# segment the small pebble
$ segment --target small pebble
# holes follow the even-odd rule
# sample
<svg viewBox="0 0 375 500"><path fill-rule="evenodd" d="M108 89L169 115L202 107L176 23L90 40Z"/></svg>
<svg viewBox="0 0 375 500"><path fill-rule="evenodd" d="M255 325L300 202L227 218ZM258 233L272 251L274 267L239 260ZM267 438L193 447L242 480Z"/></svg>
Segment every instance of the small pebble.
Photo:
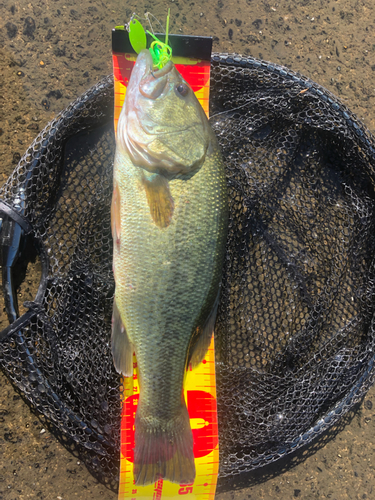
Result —
<svg viewBox="0 0 375 500"><path fill-rule="evenodd" d="M28 125L27 128L29 130L34 130L38 131L39 129L39 127L37 123L32 123ZM21 121L20 123L22 123Z"/></svg>
<svg viewBox="0 0 375 500"><path fill-rule="evenodd" d="M31 17L29 16L25 18L24 25L23 34L31 38L34 38L34 34L36 27L36 25L34 19Z"/></svg>
<svg viewBox="0 0 375 500"><path fill-rule="evenodd" d="M44 98L41 103L43 107L47 110L49 110L50 106L50 103L48 99Z"/></svg>
<svg viewBox="0 0 375 500"><path fill-rule="evenodd" d="M17 32L18 30L16 25L10 22L6 23L5 27L7 31L7 34L10 39L14 38L17 34Z"/></svg>
<svg viewBox="0 0 375 500"><path fill-rule="evenodd" d="M45 428L41 429L40 434L43 434L47 431L44 429Z"/></svg>
<svg viewBox="0 0 375 500"><path fill-rule="evenodd" d="M16 164L20 161L21 157L20 153L17 152L13 154L13 159L12 163L15 164Z"/></svg>

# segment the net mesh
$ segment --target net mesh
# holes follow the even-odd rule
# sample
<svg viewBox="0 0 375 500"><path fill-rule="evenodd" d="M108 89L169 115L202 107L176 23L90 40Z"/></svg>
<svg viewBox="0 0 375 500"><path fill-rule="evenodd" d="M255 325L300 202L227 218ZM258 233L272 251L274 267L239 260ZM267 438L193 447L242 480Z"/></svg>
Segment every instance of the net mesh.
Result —
<svg viewBox="0 0 375 500"><path fill-rule="evenodd" d="M363 396L373 382L375 270L374 190L375 143L361 123L330 93L308 79L279 66L235 55L213 54L211 76L211 122L220 144L226 164L229 194L230 220L221 300L216 324L218 405L220 449L219 479L263 466L308 443L331 426ZM118 480L120 405L120 380L113 367L110 349L111 316L114 285L111 268L110 208L114 149L113 118L113 79L106 78L74 102L41 132L0 191L3 250L16 224L23 226L18 263L27 260L25 239L30 238L42 262L42 278L35 300L26 304L28 311L1 333L0 362L6 373L27 399L80 448L91 471L115 488Z"/></svg>

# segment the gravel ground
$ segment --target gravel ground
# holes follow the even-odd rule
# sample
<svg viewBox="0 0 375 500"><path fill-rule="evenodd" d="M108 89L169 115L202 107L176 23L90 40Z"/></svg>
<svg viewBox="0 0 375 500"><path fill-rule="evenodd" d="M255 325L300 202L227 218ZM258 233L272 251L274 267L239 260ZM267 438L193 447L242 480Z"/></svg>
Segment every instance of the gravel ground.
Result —
<svg viewBox="0 0 375 500"><path fill-rule="evenodd" d="M52 118L72 100L111 71L111 29L116 25L125 23L134 11L141 15L147 10L164 20L167 4L159 1L120 2L93 0L76 1L38 0L34 2L2 0L0 4L0 97L0 183L6 179L33 138ZM268 2L264 0L203 0L199 3L171 0L171 31L176 33L214 35L214 51L246 54L281 64L310 77L336 94L364 123L371 131L375 132L375 113L372 108L375 96L375 6L371 0L311 0ZM359 408L343 421L333 437L268 470L257 471L241 483L229 485L216 495L219 500L240 499L368 499L375 498L375 449L373 445L375 434L375 390L371 389ZM0 499L8 500L39 499L114 499L117 495L95 480L76 456L50 433L44 420L29 408L2 373L0 373L0 443L2 460L0 464ZM32 286L23 288L21 300L26 300L33 292ZM0 301L0 329L6 325L4 309Z"/></svg>

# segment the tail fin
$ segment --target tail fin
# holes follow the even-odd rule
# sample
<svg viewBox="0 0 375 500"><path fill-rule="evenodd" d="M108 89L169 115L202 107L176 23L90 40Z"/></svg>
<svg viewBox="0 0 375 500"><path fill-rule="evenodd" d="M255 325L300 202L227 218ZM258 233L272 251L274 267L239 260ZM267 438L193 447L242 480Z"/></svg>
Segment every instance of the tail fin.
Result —
<svg viewBox="0 0 375 500"><path fill-rule="evenodd" d="M136 485L142 486L153 483L162 478L178 484L190 484L194 482L195 476L195 467L193 451L193 438L186 406L184 402L178 415L169 421L156 424L155 420L149 417L144 419L138 406L135 423L134 479Z"/></svg>

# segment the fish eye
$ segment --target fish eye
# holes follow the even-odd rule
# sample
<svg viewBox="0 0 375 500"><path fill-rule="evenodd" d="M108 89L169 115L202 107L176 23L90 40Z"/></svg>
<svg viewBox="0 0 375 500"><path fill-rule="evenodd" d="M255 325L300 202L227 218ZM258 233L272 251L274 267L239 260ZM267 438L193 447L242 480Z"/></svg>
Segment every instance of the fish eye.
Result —
<svg viewBox="0 0 375 500"><path fill-rule="evenodd" d="M176 85L175 89L178 94L182 96L186 96L188 94L189 90L189 89L188 85L184 84L185 83L181 83Z"/></svg>

